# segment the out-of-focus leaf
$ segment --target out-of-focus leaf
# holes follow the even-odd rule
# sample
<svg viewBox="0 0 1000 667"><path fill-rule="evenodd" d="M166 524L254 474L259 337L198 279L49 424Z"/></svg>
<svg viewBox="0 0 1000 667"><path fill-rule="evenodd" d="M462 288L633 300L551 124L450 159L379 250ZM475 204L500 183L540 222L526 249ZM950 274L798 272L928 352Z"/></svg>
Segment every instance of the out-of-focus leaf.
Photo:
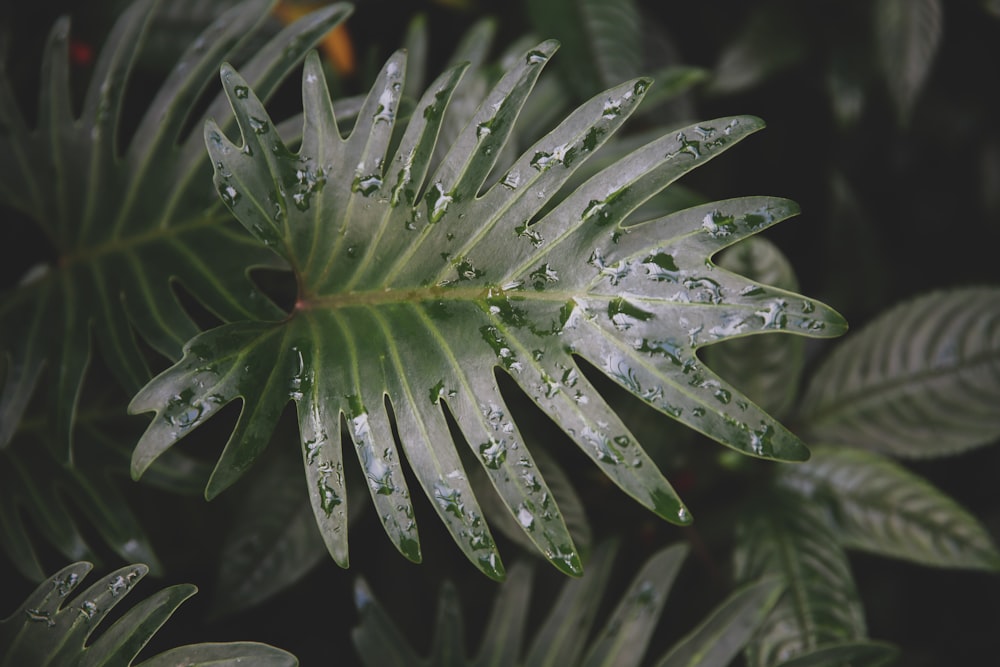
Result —
<svg viewBox="0 0 1000 667"><path fill-rule="evenodd" d="M614 549L608 542L598 546L583 578L567 582L538 629L524 658L520 659L528 617L534 570L522 563L515 564L494 603L476 660L466 661L462 644L462 615L453 586L446 585L442 591L434 639L429 656L422 660L373 597L365 582L359 581L355 589L361 622L351 633L362 662L369 667L499 667L633 667L640 664L670 589L687 552L686 546L678 545L663 549L650 558L638 572L609 619L600 624L595 637L590 634L610 572ZM771 609L783 589L783 584L774 578L744 586L716 608L710 616L656 663L660 667L724 667L740 651Z"/></svg>
<svg viewBox="0 0 1000 667"><path fill-rule="evenodd" d="M934 60L943 31L943 8L941 0L877 0L874 4L874 29L878 57L901 122L905 125L912 113L915 102L923 87Z"/></svg>
<svg viewBox="0 0 1000 667"><path fill-rule="evenodd" d="M787 661L781 662L779 667L885 667L894 663L899 651L896 646L884 642L870 641L859 641L855 642L847 642L821 647Z"/></svg>
<svg viewBox="0 0 1000 667"><path fill-rule="evenodd" d="M808 30L804 29L801 2L773 2L755 3L747 21L738 35L728 44L719 57L713 70L713 75L706 86L706 92L717 95L737 93L761 84L771 77L801 60L807 51L806 37Z"/></svg>
<svg viewBox="0 0 1000 667"><path fill-rule="evenodd" d="M45 576L38 554L37 535L68 559L96 559L96 554L87 543L78 517L81 513L104 542L126 562L144 559L158 575L162 570L142 523L133 513L119 487L126 479L113 480L114 467L105 466L106 453L97 452L86 465L73 467L58 461L47 448L25 438L0 451L0 547L8 555L20 574L32 581L41 581ZM93 445L84 435L78 444L81 453L92 454ZM126 472L127 458L117 459L119 475ZM24 521L24 516L30 519L30 532Z"/></svg>
<svg viewBox="0 0 1000 667"><path fill-rule="evenodd" d="M104 577L74 598L69 597L93 567L87 562L78 562L63 569L41 584L12 615L0 621L0 665L7 667L84 667L129 666L147 643L184 601L196 592L196 587L186 584L171 586L138 603L97 636L92 637L102 622L148 572L146 566L139 564L121 568ZM258 664L270 667L294 667L299 662L290 654L262 643L194 645L180 648L142 663L143 667L164 667L168 665L213 665Z"/></svg>
<svg viewBox="0 0 1000 667"><path fill-rule="evenodd" d="M237 510L224 543L216 579L217 585L212 607L216 616L233 614L260 603L296 583L308 574L327 554L326 546L315 525L308 496L301 482L301 469L283 456L273 456L266 467L255 474ZM350 521L363 507L363 498L352 498Z"/></svg>
<svg viewBox="0 0 1000 667"><path fill-rule="evenodd" d="M660 551L648 560L636 576L612 615L590 645L586 656L581 663L582 667L637 667L642 660L670 590L688 551L686 545L676 545Z"/></svg>
<svg viewBox="0 0 1000 667"><path fill-rule="evenodd" d="M778 577L788 588L746 650L747 667L775 667L790 659L829 645L867 639L863 611L846 556L834 533L816 507L796 494L775 489L745 509L738 527L736 548L734 553L735 571L738 580L747 581L765 577Z"/></svg>
<svg viewBox="0 0 1000 667"><path fill-rule="evenodd" d="M715 609L697 628L683 638L657 663L655 667L726 667L741 651L765 619L784 590L784 584L778 579L766 579L745 586L735 592Z"/></svg>
<svg viewBox="0 0 1000 667"><path fill-rule="evenodd" d="M536 34L558 40L566 57L559 65L573 91L579 99L585 99L606 88L642 74L642 24L636 0L618 0L611 2L604 0L525 0L527 14Z"/></svg>
<svg viewBox="0 0 1000 667"><path fill-rule="evenodd" d="M797 395L803 360L803 339L799 337L781 336L757 336L730 340L706 349L706 361L714 371L727 378L750 399L768 412L780 418L786 415ZM798 282L790 262L773 243L761 237L752 237L726 250L718 259L719 266L757 281L791 291L798 290Z"/></svg>
<svg viewBox="0 0 1000 667"><path fill-rule="evenodd" d="M983 525L953 500L922 478L878 454L845 447L814 447L810 461L780 470L779 482L825 510L837 538L844 546L932 566L1000 570L1000 555Z"/></svg>
<svg viewBox="0 0 1000 667"><path fill-rule="evenodd" d="M849 445L912 458L950 455L1000 438L1000 310L1000 287L958 288L930 293L893 307L843 342L815 372L799 410L811 441Z"/></svg>
<svg viewBox="0 0 1000 667"><path fill-rule="evenodd" d="M70 84L69 20L58 21L52 31L43 56L38 121L33 127L23 117L4 66L0 72L0 202L28 216L50 240L59 261L0 297L0 448L8 443L38 385L46 390L48 419L60 457L72 459L71 436L79 396L94 344L118 383L132 394L149 381L150 373L139 339L170 360L179 357L182 345L200 330L172 290L174 282L190 292L200 304L224 321L280 316L281 311L253 286L246 273L252 266L284 266L234 223L205 182L211 169L200 131L186 132L190 114L224 58L234 54L256 31L267 16L270 0L247 0L218 18L188 48L150 102L127 146L120 146L119 119L131 70L153 17L155 1L139 0L122 13L101 50L78 118L74 114ZM255 52L243 69L262 97L268 97L311 45L349 13L347 4L322 9L285 29ZM229 106L217 98L204 113L227 126L233 121Z"/></svg>

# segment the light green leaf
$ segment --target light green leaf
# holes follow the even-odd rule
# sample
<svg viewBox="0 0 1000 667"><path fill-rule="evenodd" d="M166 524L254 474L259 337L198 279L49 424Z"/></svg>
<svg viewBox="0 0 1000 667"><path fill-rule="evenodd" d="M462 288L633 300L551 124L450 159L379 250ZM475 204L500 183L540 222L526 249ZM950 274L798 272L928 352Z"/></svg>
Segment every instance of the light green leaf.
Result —
<svg viewBox="0 0 1000 667"><path fill-rule="evenodd" d="M733 384L763 409L778 417L786 416L797 393L798 385L802 369L804 341L801 337L777 336L734 339L709 348L706 352L706 361L715 372L730 379ZM774 244L761 237L751 237L721 253L718 259L719 266L761 282L791 291L798 290L798 282L790 263Z"/></svg>
<svg viewBox="0 0 1000 667"><path fill-rule="evenodd" d="M129 666L146 644L184 601L197 591L192 585L176 585L160 591L131 608L94 639L90 638L101 623L147 573L147 568L141 564L124 567L104 577L74 598L69 597L84 579L92 567L89 563L79 562L65 568L40 585L13 614L0 622L0 665L7 667L30 665L34 667L96 667L110 665ZM269 646L258 644L190 645L144 663L147 667L182 663L169 661L185 656L202 661L183 664L211 664L212 655L228 658L230 664L260 664L291 667L298 664L294 656ZM259 657L262 663L252 662Z"/></svg>
<svg viewBox="0 0 1000 667"><path fill-rule="evenodd" d="M866 639L866 631L862 606L845 554L834 534L815 506L786 491L774 490L744 511L737 533L737 546L734 555L736 578L742 582L765 577L777 577L786 584L787 589L746 651L747 667L772 667L826 645Z"/></svg>
<svg viewBox="0 0 1000 667"><path fill-rule="evenodd" d="M839 447L815 447L808 462L780 470L779 482L825 510L837 538L844 546L933 566L995 570L1000 569L1000 556L984 526L956 502L922 478L880 455L855 449Z"/></svg>
<svg viewBox="0 0 1000 667"><path fill-rule="evenodd" d="M88 368L93 343L118 382L132 394L147 382L151 374L137 338L171 360L180 357L182 345L200 330L174 294L174 282L190 292L200 304L224 321L280 316L280 311L255 289L246 272L254 266L284 266L237 226L204 183L211 169L200 132L183 132L194 105L226 55L235 51L258 31L271 3L267 0L248 0L218 18L180 59L151 102L127 146L118 146L120 111L130 73L150 23L155 1L139 0L121 15L100 54L79 117L73 117L68 70L69 22L56 23L43 56L39 120L32 130L20 112L4 67L0 67L0 126L8 128L0 139L0 202L24 213L40 227L58 254L58 264L32 273L32 278L0 299L0 448L9 442L37 385L47 389L49 418L62 457L71 458L71 435L80 388ZM244 73L262 96L269 96L305 51L350 12L347 5L335 5L300 20L263 45L244 66ZM232 116L222 95L206 112L230 124Z"/></svg>
<svg viewBox="0 0 1000 667"><path fill-rule="evenodd" d="M709 262L715 252L798 212L788 200L756 197L717 202L639 224L621 225L634 209L685 173L716 156L763 125L756 117L726 118L676 130L622 158L532 220L566 180L629 116L645 92L645 80L629 81L588 101L514 162L494 186L481 191L522 105L556 44L548 41L522 55L487 96L434 172L428 176L438 125L462 70L445 71L420 100L395 152L389 157L406 56L394 54L376 82L349 137L341 138L316 56L307 59L303 85L305 120L301 150L293 155L275 133L267 113L243 79L227 67L221 73L241 126L243 146L232 143L214 123L205 128L219 193L248 229L289 262L300 289L294 311L280 321L242 321L210 330L187 343L184 358L137 393L129 410L157 413L133 454L133 476L139 476L154 459L232 400L243 399L243 411L205 492L212 498L236 480L263 450L285 403L295 401L313 510L335 561L347 564L341 422L345 418L379 518L398 549L413 561L420 558L416 527L393 431L419 484L467 557L490 576L502 577L502 566L448 429L447 409L510 512L539 550L562 571L580 573L579 555L499 389L495 372L507 373L622 490L669 521L688 523L691 515L619 418L577 368L574 355L582 357L651 406L745 454L772 459L803 459L808 452L797 438L703 367L694 355L698 347L728 337L783 330L814 336L838 335L845 326L839 314L797 295L752 283Z"/></svg>
<svg viewBox="0 0 1000 667"><path fill-rule="evenodd" d="M763 622L785 588L778 579L766 579L740 588L716 608L705 621L682 639L657 663L657 667L725 667L737 656Z"/></svg>
<svg viewBox="0 0 1000 667"><path fill-rule="evenodd" d="M525 0L527 14L537 34L559 40L565 53L565 62L560 66L577 97L584 99L605 88L642 74L642 54L643 38L641 17L635 0L619 0L613 3L602 0Z"/></svg>
<svg viewBox="0 0 1000 667"><path fill-rule="evenodd" d="M950 455L1000 438L1000 301L1000 288L982 287L933 292L893 307L839 346L816 371L799 409L811 441L850 445L911 458Z"/></svg>
<svg viewBox="0 0 1000 667"><path fill-rule="evenodd" d="M874 4L874 33L877 39L877 53L882 70L898 114L904 125L912 114L915 102L923 87L934 60L943 31L943 8L941 0L877 0Z"/></svg>

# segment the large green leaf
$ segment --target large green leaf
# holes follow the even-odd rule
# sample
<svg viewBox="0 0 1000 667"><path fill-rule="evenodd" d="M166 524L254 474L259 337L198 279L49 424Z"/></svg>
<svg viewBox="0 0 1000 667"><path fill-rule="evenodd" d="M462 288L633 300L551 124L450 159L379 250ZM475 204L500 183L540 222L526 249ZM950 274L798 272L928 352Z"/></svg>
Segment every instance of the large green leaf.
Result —
<svg viewBox="0 0 1000 667"><path fill-rule="evenodd" d="M737 580L746 581L772 576L786 582L787 590L747 649L746 655L748 667L773 667L797 657L867 641L864 614L846 556L835 535L814 505L787 491L775 490L745 509L739 527L734 557Z"/></svg>
<svg viewBox="0 0 1000 667"><path fill-rule="evenodd" d="M69 22L63 19L52 29L43 59L38 123L31 129L18 108L3 66L0 71L0 203L21 211L44 231L58 256L51 268L34 271L26 282L0 298L0 447L8 443L37 384L47 389L50 419L62 457L71 457L70 438L77 400L94 343L121 386L131 393L144 386L151 374L136 337L170 359L179 358L183 344L200 330L172 290L177 283L223 321L279 316L280 311L256 290L246 273L253 266L284 266L239 228L204 183L211 169L199 131L186 132L193 108L224 57L254 35L267 15L270 0L248 0L218 18L190 47L167 77L126 146L119 146L119 117L129 75L155 11L155 0L139 0L120 16L100 54L79 117L72 113L69 76ZM242 70L262 96L269 96L305 51L350 11L345 4L323 9L284 30L256 52ZM232 117L224 98L212 102L205 114L230 122Z"/></svg>
<svg viewBox="0 0 1000 667"><path fill-rule="evenodd" d="M830 520L835 535L844 546L929 565L997 570L1000 566L1000 555L983 525L956 502L925 480L878 454L850 448L836 447L815 447L809 461L780 471L779 483L803 496L804 501L816 504Z"/></svg>
<svg viewBox="0 0 1000 667"><path fill-rule="evenodd" d="M590 628L598 614L615 550L607 543L597 548L584 578L567 582L539 627L528 627L533 581L533 569L516 563L495 601L475 660L465 659L462 637L461 611L453 588L445 585L440 596L438 619L430 655L422 660L374 597L364 581L358 583L357 601L361 623L351 633L363 663L372 667L400 666L455 667L565 667L609 665L616 667L635 667L642 660L673 582L688 549L679 545L660 550L643 565L611 614L594 633ZM662 667L724 667L735 657L771 609L783 588L773 579L754 583L736 592L717 607L707 619L656 663ZM532 630L531 647L522 655L526 630Z"/></svg>
<svg viewBox="0 0 1000 667"><path fill-rule="evenodd" d="M230 402L241 398L244 408L205 492L212 498L236 480L262 451L285 404L295 401L313 509L332 555L341 564L348 563L341 434L344 419L387 534L408 558L420 559L417 533L394 431L418 482L468 558L491 576L502 577L502 567L456 449L444 412L450 413L510 512L545 556L563 571L579 573L579 556L499 390L495 373L507 373L625 493L672 522L688 523L691 515L629 431L578 368L574 356L582 357L651 406L745 454L772 459L804 459L808 452L798 439L700 364L694 353L701 346L731 337L780 330L815 336L838 335L845 323L833 310L797 295L754 283L711 264L713 253L798 212L789 200L753 197L713 203L647 222L622 226L630 211L681 176L763 126L756 117L723 118L674 131L623 158L557 202L548 202L568 176L620 126L642 98L647 81L630 81L589 100L506 169L498 183L481 192L533 83L556 46L546 41L523 55L489 93L434 173L427 176L438 125L462 68L448 70L424 93L392 156L387 154L394 128L406 57L399 52L387 62L347 139L340 135L317 57L307 59L303 80L305 122L300 152L291 154L248 84L227 66L221 74L242 129L242 145L232 142L211 122L205 129L220 194L244 225L292 266L300 290L293 312L280 321L241 321L206 332L186 344L184 358L135 395L130 411L157 413L133 454L133 474L138 477L155 458Z"/></svg>
<svg viewBox="0 0 1000 667"><path fill-rule="evenodd" d="M842 444L871 449L904 457L926 457L952 454L1000 439L1000 301L1000 287L959 288L927 294L891 308L839 346L816 371L803 399L800 411L811 441Z"/></svg>
<svg viewBox="0 0 1000 667"><path fill-rule="evenodd" d="M39 586L12 615L0 621L0 665L7 667L33 666L72 667L130 666L146 644L184 601L196 592L195 586L184 584L171 586L140 602L121 616L94 639L90 639L101 623L147 573L146 565L133 565L114 571L71 599L70 594L78 587L92 567L88 562L78 562L61 570ZM289 667L299 664L294 656L271 646L246 642L224 644L198 644L177 648L142 662L140 667L164 667L168 665L212 666L250 664L272 667Z"/></svg>

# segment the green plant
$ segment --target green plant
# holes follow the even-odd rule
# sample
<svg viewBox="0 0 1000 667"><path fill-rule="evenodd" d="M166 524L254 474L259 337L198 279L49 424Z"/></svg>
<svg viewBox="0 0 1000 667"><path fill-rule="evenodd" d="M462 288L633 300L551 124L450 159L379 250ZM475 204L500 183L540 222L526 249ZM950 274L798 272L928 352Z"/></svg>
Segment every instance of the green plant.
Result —
<svg viewBox="0 0 1000 667"><path fill-rule="evenodd" d="M603 489L609 481L643 507L684 530L708 568L732 553L735 583L747 584L660 664L723 665L744 648L747 665L886 665L898 652L889 642L871 641L849 551L863 551L925 565L997 571L1000 556L980 519L897 459L949 456L998 440L1000 288L955 286L901 302L844 340L818 365L805 340L838 336L847 328L840 314L801 294L791 262L759 233L799 212L791 200L753 195L715 202L673 183L764 127L756 116L731 116L695 123L664 116L708 71L642 59L638 3L528 3L528 20L553 31L575 5L588 40L566 44L576 54L556 77L543 74L558 44L527 38L489 61L494 22L476 22L439 76L428 84L430 42L422 19L410 22L406 44L365 82L366 96L331 98L329 90L351 89L308 50L353 11L345 3L329 6L279 31L266 18L271 1L247 0L228 9L186 49L140 114L127 86L147 35L157 32L156 2L138 2L123 13L105 42L77 116L70 83L68 22L57 22L44 53L37 125L24 121L7 68L0 68L0 203L43 230L53 254L2 295L0 318L0 546L20 576L39 582L55 559L145 561L156 574L213 569L213 618L222 619L268 604L334 562L348 566L348 537L377 522L404 557L421 562L429 528L415 526L432 514L430 545L446 533L477 570L505 583L475 664L546 664L541 653L589 664L639 664L685 550L676 546L653 557L600 634L554 610L523 658L518 652L532 579L523 565L505 572L497 542L512 541L574 577L556 607L592 621L606 584L627 588L598 541L624 527L599 515L620 500ZM359 583L358 653L372 664L420 662ZM429 664L465 664L453 592L446 592ZM417 577L402 558L380 566L365 561L381 547L366 540L360 567L381 598L387 576ZM3 624L40 633L30 611L43 609L31 599ZM695 603L706 614L734 583L723 575ZM172 529L199 536L197 552L159 537ZM921 76L897 100L909 123ZM71 618L49 594L49 619ZM669 84L649 93L648 67ZM283 79L304 60L300 84ZM422 571L449 557L437 549ZM288 100L301 86L302 114ZM200 517L202 490L214 508ZM645 562L648 544L629 556ZM728 91L722 71L713 90Z"/></svg>

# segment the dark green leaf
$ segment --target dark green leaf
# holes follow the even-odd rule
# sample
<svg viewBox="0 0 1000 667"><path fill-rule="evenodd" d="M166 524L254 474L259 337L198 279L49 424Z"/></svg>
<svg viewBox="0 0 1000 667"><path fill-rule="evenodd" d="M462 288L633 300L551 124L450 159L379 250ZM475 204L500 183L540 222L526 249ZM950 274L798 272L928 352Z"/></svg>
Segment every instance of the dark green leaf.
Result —
<svg viewBox="0 0 1000 667"><path fill-rule="evenodd" d="M898 305L886 312L844 342L816 371L803 400L800 411L812 440L866 448L912 458L948 455L995 441L1000 435L1000 320L1000 288L983 287L934 292Z"/></svg>
<svg viewBox="0 0 1000 667"><path fill-rule="evenodd" d="M566 56L562 68L578 98L584 99L607 87L642 74L642 22L635 0L618 0L614 3L603 0L526 0L526 10L537 34L559 40Z"/></svg>
<svg viewBox="0 0 1000 667"><path fill-rule="evenodd" d="M839 447L815 447L810 461L781 470L779 481L827 511L837 538L844 546L929 565L958 568L1000 569L1000 556L987 530L978 520L927 481L880 455L855 449Z"/></svg>
<svg viewBox="0 0 1000 667"><path fill-rule="evenodd" d="M179 283L210 311L225 321L278 316L280 312L257 290L245 274L254 266L282 266L233 223L203 182L211 168L199 132L183 134L192 107L226 55L234 51L258 30L269 6L268 0L248 0L217 19L181 58L152 101L127 147L118 146L120 108L129 75L151 20L153 1L140 0L122 14L100 52L79 118L73 118L69 90L69 21L59 21L52 32L44 54L38 124L31 130L18 109L4 68L0 68L0 126L10 129L0 139L0 202L23 212L41 228L58 253L58 265L33 273L33 278L0 298L0 354L7 356L0 394L0 446L7 445L44 370L50 421L63 456L71 458L70 439L77 401L94 342L116 379L131 393L143 386L151 376L136 336L170 360L180 356L182 345L200 330L173 293L172 283ZM350 11L346 5L334 5L290 26L259 50L243 69L261 96L269 96L305 51ZM223 97L206 112L228 123L233 118Z"/></svg>
<svg viewBox="0 0 1000 667"><path fill-rule="evenodd" d="M883 642L867 641L855 641L824 646L792 659L781 663L779 667L842 667L846 665L853 667L884 667L894 663L899 651L895 646Z"/></svg>
<svg viewBox="0 0 1000 667"><path fill-rule="evenodd" d="M901 120L904 125L908 120L930 70L942 36L943 8L941 0L877 0L874 5L874 33L877 38L877 52L884 76Z"/></svg>

